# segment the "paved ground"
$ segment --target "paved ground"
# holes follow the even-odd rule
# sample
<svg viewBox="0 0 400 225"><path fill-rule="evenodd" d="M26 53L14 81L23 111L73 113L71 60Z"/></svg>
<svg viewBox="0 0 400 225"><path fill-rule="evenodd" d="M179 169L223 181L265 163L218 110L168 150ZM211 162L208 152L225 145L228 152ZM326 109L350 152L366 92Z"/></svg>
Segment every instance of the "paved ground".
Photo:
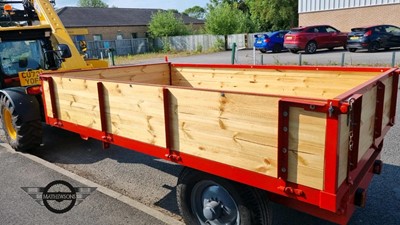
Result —
<svg viewBox="0 0 400 225"><path fill-rule="evenodd" d="M181 167L177 165L114 146L108 150L103 150L100 143L94 140L84 141L78 135L54 128L46 127L44 145L41 149L33 154L63 168L113 190L176 219L181 219L176 205L175 186ZM396 125L386 137L382 158L385 163L383 174L375 177L368 191L368 200L366 209L358 209L350 221L349 225L400 224L400 148L399 143L400 123ZM20 162L16 160L12 161L11 153L4 153L0 149L0 180L8 182L2 185L0 181L0 190L5 190L5 195L1 194L1 200L7 199L6 204L0 205L0 219L9 214L11 219L4 224L13 223L18 214L8 212L17 209L28 210L27 208L16 203L22 199L32 203L32 207L37 206L35 210L42 209L22 191L19 187L30 185L23 182L30 179L34 180L32 185L44 185L60 177L42 172L43 169L32 169L29 160L24 159ZM127 219L127 224L138 224L129 215L137 216L141 222L140 213L130 212L131 206L123 205L110 209L101 207L108 207L110 199L103 195L105 199L98 202L88 202L96 197L99 193L92 195L70 213L83 209L87 203L93 208L94 213L99 213L99 218L107 217L99 212L106 212L110 222L117 217L124 216L121 212L129 212ZM305 214L280 206L274 205L275 225L306 225L321 224L326 225L331 224ZM217 54L194 56L185 58L169 59L173 62L208 63L230 63L229 52L215 53ZM42 215L35 212L26 214L38 218L38 220L31 220L38 223L50 216L50 220L55 216L51 214ZM388 52L372 53L375 58L371 58L372 55L360 52L355 54L362 54L376 61L380 60L380 54L392 54ZM86 214L76 214L70 221L77 221L81 217L85 219ZM334 51L333 55L327 56L332 58L341 55L343 51ZM18 179L19 174L21 181L14 184L7 180ZM252 51L241 51L240 53L249 55ZM299 56L289 53L281 53L293 57ZM150 62L160 62L164 59L155 59ZM154 224L151 217L146 224ZM247 57L239 55L239 61ZM323 53L314 57L322 57ZM18 188L21 193L15 193ZM126 207L118 211L119 207ZM29 218L22 215L22 219ZM28 220L21 220L21 224ZM269 56L278 54L265 54ZM66 179L76 185L72 180ZM12 197L15 194L19 196ZM32 176L29 172L33 172Z"/></svg>
<svg viewBox="0 0 400 225"><path fill-rule="evenodd" d="M40 224L44 225L63 224L91 224L95 225L100 224L108 224L112 225L117 224L157 224L161 225L168 224L160 220L155 218L140 210L130 206L121 201L102 193L101 190L96 190L80 204L64 214L56 214L51 212L33 200L21 187L44 187L51 182L55 180L64 180L76 187L89 187L60 173L48 168L17 153L11 152L2 146L0 146L0 188L1 192L0 197L0 224L28 225L29 224L35 225Z"/></svg>
<svg viewBox="0 0 400 225"><path fill-rule="evenodd" d="M318 50L318 52L314 54L294 54L289 52L275 53L267 53L263 54L258 51L254 54L253 50L241 50L237 52L235 64L253 64L260 65L262 61L264 65L274 65L279 64L288 65L286 64L297 65L301 61L302 65L341 65L342 61L342 57L344 54L344 65L349 66L371 65L372 66L390 66L392 62L393 53L395 53L395 64L400 66L400 49L398 48L387 51L382 51L371 53L363 51L351 53L340 48L338 48L332 51L324 50ZM176 63L196 63L227 64L231 64L231 58L232 54L231 51L226 51L215 53L191 56L189 57L169 57L169 61ZM142 60L133 62L134 63L142 63L163 62L165 58L157 58L155 59ZM299 58L301 55L301 60Z"/></svg>

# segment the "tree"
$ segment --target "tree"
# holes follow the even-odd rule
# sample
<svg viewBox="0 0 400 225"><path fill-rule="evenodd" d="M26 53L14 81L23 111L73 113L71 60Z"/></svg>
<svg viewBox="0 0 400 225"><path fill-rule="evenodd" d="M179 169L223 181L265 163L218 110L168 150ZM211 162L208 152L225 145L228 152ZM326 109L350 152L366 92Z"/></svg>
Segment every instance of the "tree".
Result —
<svg viewBox="0 0 400 225"><path fill-rule="evenodd" d="M207 14L206 19L205 27L207 32L213 34L221 35L225 35L237 33L247 33L252 30L252 24L250 20L246 14L228 3L221 3L214 8Z"/></svg>
<svg viewBox="0 0 400 225"><path fill-rule="evenodd" d="M78 5L78 6L83 7L93 7L104 8L108 8L108 5L101 0L79 0Z"/></svg>
<svg viewBox="0 0 400 225"><path fill-rule="evenodd" d="M206 10L203 8L199 6L196 6L189 8L184 11L183 13L193 18L199 19L202 20L204 19L206 14Z"/></svg>
<svg viewBox="0 0 400 225"><path fill-rule="evenodd" d="M181 17L178 17L178 14L176 14L171 11L159 11L153 15L151 20L149 24L149 31L153 37L166 37L170 36L187 35L189 32L183 21Z"/></svg>
<svg viewBox="0 0 400 225"><path fill-rule="evenodd" d="M246 2L249 8L250 16L255 26L255 31L261 31L274 30L287 29L291 27L297 26L298 22L298 0L247 0Z"/></svg>
<svg viewBox="0 0 400 225"><path fill-rule="evenodd" d="M210 11L216 7L222 4L228 4L246 13L248 12L248 7L245 0L210 0L210 3L208 4L207 5L208 10Z"/></svg>

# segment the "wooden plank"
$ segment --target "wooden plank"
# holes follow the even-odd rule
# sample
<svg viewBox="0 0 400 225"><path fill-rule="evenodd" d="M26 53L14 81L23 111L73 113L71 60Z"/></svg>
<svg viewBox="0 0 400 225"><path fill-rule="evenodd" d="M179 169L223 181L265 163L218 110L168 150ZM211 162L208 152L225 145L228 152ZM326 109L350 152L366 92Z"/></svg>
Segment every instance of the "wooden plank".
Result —
<svg viewBox="0 0 400 225"><path fill-rule="evenodd" d="M193 155L271 176L276 177L277 156L276 152L277 142L277 122L276 118L277 114L277 107L279 98L274 98L262 96L256 96L241 94L226 94L222 96L220 93L214 92L190 90L174 88L170 88L171 98L171 112L173 116L170 123L172 127L173 137L172 145L173 149Z"/></svg>
<svg viewBox="0 0 400 225"><path fill-rule="evenodd" d="M324 181L324 164L325 146L326 124L326 114L317 112L307 111L301 108L291 107L289 111L289 153L288 180L292 182L322 190Z"/></svg>
<svg viewBox="0 0 400 225"><path fill-rule="evenodd" d="M375 87L363 94L362 103L361 121L360 132L359 144L358 155L358 160L360 160L371 146L374 140L374 131L375 117L376 103L377 87Z"/></svg>
<svg viewBox="0 0 400 225"><path fill-rule="evenodd" d="M145 85L139 85L111 82L103 82L105 89L105 101L106 112L109 130L108 132L114 134L163 147L165 147L166 141L164 123L164 109L162 91L162 87ZM57 77L56 81L58 102L58 106L60 110L60 119L69 122L101 131L101 124L98 101L97 90L97 81L93 80L86 80L75 78Z"/></svg>
<svg viewBox="0 0 400 225"><path fill-rule="evenodd" d="M156 145L163 147L166 147L165 121L164 114L164 108L162 91L162 87L127 84L118 84L111 82L104 82L105 91L107 96L106 99L106 113L109 117L110 126L111 128L110 132L121 136Z"/></svg>
<svg viewBox="0 0 400 225"><path fill-rule="evenodd" d="M139 83L144 83L164 85L170 85L169 64L154 64L152 65L144 65L124 67L118 67L101 69L91 70L74 71L59 73L61 76L68 77L78 77L84 79L88 78L95 79L100 79L138 82Z"/></svg>
<svg viewBox="0 0 400 225"><path fill-rule="evenodd" d="M297 71L285 71L245 70L194 68L190 69L186 68L173 68L172 73L172 84L178 86L212 89L230 90L235 91L254 92L270 94L279 94L293 96L312 97L329 98L333 98L354 87L368 80L373 76L369 73L361 73L349 75L331 73L327 72L313 73L300 73Z"/></svg>
<svg viewBox="0 0 400 225"><path fill-rule="evenodd" d="M390 115L392 98L393 98L392 94L393 82L393 77L389 77L389 78L384 80L383 83L385 86L385 90L384 109L383 118L382 125L383 123L382 130L389 124L390 120Z"/></svg>
<svg viewBox="0 0 400 225"><path fill-rule="evenodd" d="M350 128L347 124L347 115L339 115L338 121L340 125L339 142L339 152L338 173L338 180L337 178L338 187L344 182L347 176L348 159L349 139L349 134Z"/></svg>

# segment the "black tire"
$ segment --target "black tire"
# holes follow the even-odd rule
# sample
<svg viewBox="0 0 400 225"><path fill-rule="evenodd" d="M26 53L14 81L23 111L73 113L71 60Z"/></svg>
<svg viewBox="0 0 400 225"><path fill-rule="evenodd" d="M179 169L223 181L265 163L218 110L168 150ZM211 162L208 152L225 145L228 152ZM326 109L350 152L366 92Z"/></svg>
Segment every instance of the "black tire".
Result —
<svg viewBox="0 0 400 225"><path fill-rule="evenodd" d="M309 41L305 47L305 52L308 54L312 54L316 52L318 47L317 48L317 43L314 41L310 41L310 43Z"/></svg>
<svg viewBox="0 0 400 225"><path fill-rule="evenodd" d="M0 136L4 142L8 143L12 148L18 151L25 151L33 149L39 147L42 141L42 125L40 120L26 121L26 122L19 118L18 113L14 109L9 99L5 96L1 96L0 101Z"/></svg>
<svg viewBox="0 0 400 225"><path fill-rule="evenodd" d="M375 52L379 50L380 48L380 44L378 42L374 41L370 43L368 47L368 51L371 52Z"/></svg>
<svg viewBox="0 0 400 225"><path fill-rule="evenodd" d="M329 47L328 49L329 51L333 51L334 49L334 47Z"/></svg>
<svg viewBox="0 0 400 225"><path fill-rule="evenodd" d="M275 53L280 53L282 50L283 46L280 44L275 44L273 47L272 52Z"/></svg>
<svg viewBox="0 0 400 225"><path fill-rule="evenodd" d="M355 48L349 48L348 51L351 52L356 52L357 49Z"/></svg>
<svg viewBox="0 0 400 225"><path fill-rule="evenodd" d="M289 49L290 52L295 54L299 51L297 49Z"/></svg>
<svg viewBox="0 0 400 225"><path fill-rule="evenodd" d="M177 188L177 201L182 216L186 224L195 225L204 225L207 221L214 222L210 224L224 224L247 225L268 225L272 224L271 214L266 193L263 191L240 184L215 176L185 167L179 176ZM208 200L209 203L218 201L218 205L211 211L215 213L214 209L220 209L219 213L212 214L213 219L207 218L203 210L207 209L202 202ZM219 195L220 198L206 198L207 194L206 190L215 188L228 194L230 198L226 202L226 196ZM229 200L233 200L235 207L229 207ZM225 207L231 209L222 212Z"/></svg>
<svg viewBox="0 0 400 225"><path fill-rule="evenodd" d="M261 54L262 53L266 53L267 51L264 49L260 49Z"/></svg>

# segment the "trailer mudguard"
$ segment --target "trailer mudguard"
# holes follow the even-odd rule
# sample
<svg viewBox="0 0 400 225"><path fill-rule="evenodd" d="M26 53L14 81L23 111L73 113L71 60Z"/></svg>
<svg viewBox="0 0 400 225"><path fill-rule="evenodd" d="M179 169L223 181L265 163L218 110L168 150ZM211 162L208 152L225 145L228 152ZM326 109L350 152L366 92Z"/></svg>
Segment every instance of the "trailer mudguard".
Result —
<svg viewBox="0 0 400 225"><path fill-rule="evenodd" d="M1 90L0 89L0 94L5 96L9 99L11 103L18 115L21 120L21 122L26 122L36 120L40 120L41 118L40 104L35 96L26 94L25 92L25 88L23 87L12 87L14 88L9 88Z"/></svg>

